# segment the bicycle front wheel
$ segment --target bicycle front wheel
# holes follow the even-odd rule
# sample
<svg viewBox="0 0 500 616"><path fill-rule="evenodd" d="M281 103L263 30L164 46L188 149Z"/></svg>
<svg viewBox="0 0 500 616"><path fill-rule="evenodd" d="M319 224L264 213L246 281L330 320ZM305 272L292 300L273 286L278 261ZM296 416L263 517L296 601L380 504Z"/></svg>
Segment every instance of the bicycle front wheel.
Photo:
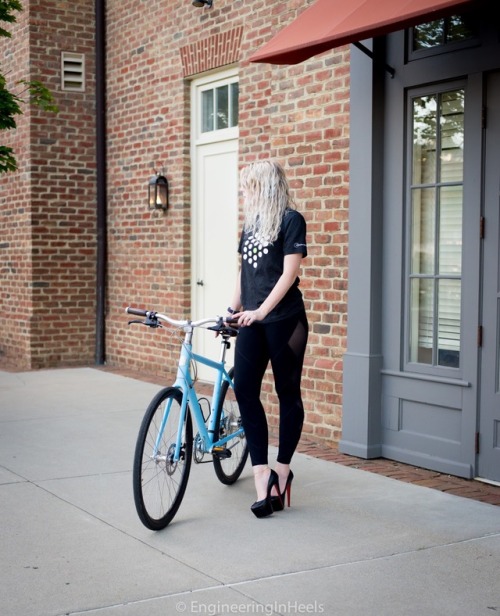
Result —
<svg viewBox="0 0 500 616"><path fill-rule="evenodd" d="M220 481L224 484L229 485L234 483L238 479L242 472L248 457L248 450L246 438L244 432L242 434L233 438L227 442L226 446L231 456L225 457L214 454L213 461L215 473ZM229 435L237 431L241 428L242 424L241 416L238 404L235 397L233 388L229 387L229 383L224 380L221 390L221 395L218 407L216 410L215 439L220 439ZM229 372L230 377L233 378L233 368Z"/></svg>
<svg viewBox="0 0 500 616"><path fill-rule="evenodd" d="M140 519L145 526L152 530L160 530L166 527L174 517L182 501L188 481L192 458L193 436L191 415L188 408L181 428L181 447L179 460L174 460L178 432L181 416L182 392L176 388L169 387L160 391L151 402L147 409L140 428L136 445L133 469L133 489L135 505Z"/></svg>

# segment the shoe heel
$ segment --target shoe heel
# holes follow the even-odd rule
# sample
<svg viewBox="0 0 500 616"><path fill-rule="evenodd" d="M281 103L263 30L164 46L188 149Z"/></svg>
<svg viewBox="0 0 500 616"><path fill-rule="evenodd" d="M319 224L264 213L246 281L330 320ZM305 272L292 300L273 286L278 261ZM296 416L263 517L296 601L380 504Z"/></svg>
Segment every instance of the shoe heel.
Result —
<svg viewBox="0 0 500 616"><path fill-rule="evenodd" d="M271 501L274 511L282 511L285 507L285 496L289 508L290 507L291 499L291 484L294 477L293 473L294 472L290 471L286 481L285 487L282 493L279 492L279 480L277 490L279 496L272 496Z"/></svg>
<svg viewBox="0 0 500 616"><path fill-rule="evenodd" d="M282 500L283 500L283 505L284 507L285 498L284 498L286 493L287 506L290 507L291 499L291 482L286 485Z"/></svg>

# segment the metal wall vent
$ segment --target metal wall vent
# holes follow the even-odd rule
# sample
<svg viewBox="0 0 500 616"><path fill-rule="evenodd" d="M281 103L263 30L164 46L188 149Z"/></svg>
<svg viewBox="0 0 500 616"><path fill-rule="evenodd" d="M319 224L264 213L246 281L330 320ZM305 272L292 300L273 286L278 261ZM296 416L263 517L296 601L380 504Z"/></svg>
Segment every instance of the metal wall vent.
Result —
<svg viewBox="0 0 500 616"><path fill-rule="evenodd" d="M83 92L85 88L85 59L83 54L79 54L67 52L62 52L61 57L61 70L62 82L61 84L62 90Z"/></svg>

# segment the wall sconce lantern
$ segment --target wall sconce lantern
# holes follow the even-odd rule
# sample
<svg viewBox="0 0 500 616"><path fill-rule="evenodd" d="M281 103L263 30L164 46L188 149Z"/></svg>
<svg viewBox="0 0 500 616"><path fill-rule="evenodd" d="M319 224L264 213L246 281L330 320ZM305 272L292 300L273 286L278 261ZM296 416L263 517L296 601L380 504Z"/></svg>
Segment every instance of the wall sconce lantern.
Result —
<svg viewBox="0 0 500 616"><path fill-rule="evenodd" d="M213 0L193 0L192 5L195 7L200 8L204 7L209 8L211 8L213 4Z"/></svg>
<svg viewBox="0 0 500 616"><path fill-rule="evenodd" d="M149 179L148 190L148 200L150 209L161 209L165 212L168 208L169 204L169 187L167 178L157 173Z"/></svg>

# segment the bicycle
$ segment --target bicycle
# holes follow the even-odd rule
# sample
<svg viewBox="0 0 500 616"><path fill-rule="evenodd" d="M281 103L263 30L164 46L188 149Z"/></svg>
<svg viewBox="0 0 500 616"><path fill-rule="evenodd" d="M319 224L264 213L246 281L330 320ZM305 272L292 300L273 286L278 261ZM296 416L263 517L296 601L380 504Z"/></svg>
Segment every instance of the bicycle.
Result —
<svg viewBox="0 0 500 616"><path fill-rule="evenodd" d="M137 323L153 328L162 328L164 322L183 334L175 382L159 391L148 406L140 427L135 448L133 468L133 489L135 506L141 522L150 530L161 530L169 524L177 513L185 493L193 458L196 464L204 462L205 455L210 454L217 478L224 484L231 485L238 479L242 472L248 457L248 448L239 410L234 394L233 369L226 369L226 353L230 346L230 338L237 335L237 330L225 322L222 317L206 318L195 321L173 319L162 313L129 307L126 312L144 319L129 321L129 325ZM195 353L193 349L193 336L195 329L203 326L221 336L221 353L218 361ZM196 391L196 362L206 365L215 371L211 402L205 397L199 397ZM204 415L202 403L208 407L208 412ZM193 436L193 419L197 432Z"/></svg>

